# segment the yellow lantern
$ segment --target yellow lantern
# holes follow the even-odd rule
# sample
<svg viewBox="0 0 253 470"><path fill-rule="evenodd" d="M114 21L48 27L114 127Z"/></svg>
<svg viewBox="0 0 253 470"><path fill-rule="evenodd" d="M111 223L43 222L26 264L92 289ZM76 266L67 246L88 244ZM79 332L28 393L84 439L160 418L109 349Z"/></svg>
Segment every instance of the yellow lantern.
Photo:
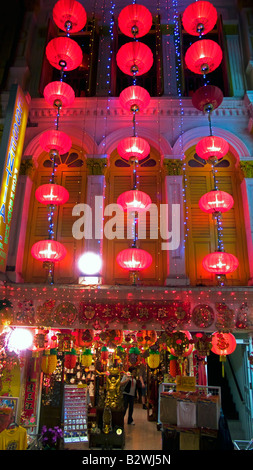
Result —
<svg viewBox="0 0 253 470"><path fill-rule="evenodd" d="M149 355L147 359L148 365L151 369L155 369L159 367L160 363L160 355L159 351L155 351L151 350L149 351Z"/></svg>
<svg viewBox="0 0 253 470"><path fill-rule="evenodd" d="M86 367L87 369L92 363L92 354L90 349L86 349L85 351L84 349L82 356L81 355L81 360L82 366Z"/></svg>
<svg viewBox="0 0 253 470"><path fill-rule="evenodd" d="M56 349L52 349L50 350L45 350L43 355L42 358L41 366L42 370L46 375L50 375L51 374L55 371L57 364L57 353Z"/></svg>

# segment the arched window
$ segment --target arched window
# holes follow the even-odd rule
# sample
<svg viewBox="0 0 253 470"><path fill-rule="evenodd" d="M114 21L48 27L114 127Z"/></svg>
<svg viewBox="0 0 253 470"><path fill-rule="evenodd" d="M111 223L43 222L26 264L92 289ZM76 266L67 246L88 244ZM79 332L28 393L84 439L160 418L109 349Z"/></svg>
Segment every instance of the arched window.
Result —
<svg viewBox="0 0 253 470"><path fill-rule="evenodd" d="M65 187L69 193L69 200L64 205L56 207L54 214L54 227L55 239L64 244L67 250L67 254L64 260L55 264L54 281L58 283L70 283L77 282L78 277L77 262L78 258L83 251L84 239L80 240L76 240L72 234L72 225L76 219L72 215L72 210L75 204L81 203L85 203L87 172L85 159L81 150L73 146L69 153L60 156L56 161L57 166L55 182ZM52 171L52 163L48 154L43 152L38 161L38 166L35 172L33 188L31 194L30 206L29 211L23 269L23 275L26 282L45 282L47 275L47 270L43 267L43 263L34 259L31 254L31 248L33 244L48 237L48 207L38 202L35 197L35 192L38 186L50 182Z"/></svg>
<svg viewBox="0 0 253 470"><path fill-rule="evenodd" d="M202 211L199 206L199 200L202 195L214 189L214 182L210 164L199 158L195 152L195 145L186 151L185 182L185 189L186 203L184 208L187 219L188 235L186 238L186 267L191 285L216 285L216 281L215 276L207 272L202 265L202 261L203 257L217 249L217 233L216 226L211 214ZM218 189L225 191L232 195L234 199L234 207L227 212L222 214L222 235L224 248L226 252L234 254L239 260L239 268L233 273L227 275L227 285L248 285L249 271L247 247L244 218L242 207L242 198L240 186L241 180L240 169L236 164L236 160L232 153L228 151L228 154L215 165L215 173Z"/></svg>
<svg viewBox="0 0 253 470"><path fill-rule="evenodd" d="M138 248L144 249L152 255L153 261L150 267L140 273L140 283L147 285L163 285L166 274L166 253L161 251L161 243L159 225L159 204L164 200L163 191L163 176L161 168L159 153L151 147L150 155L147 158L140 161L137 167L137 188L142 191L146 192L150 197L153 204L157 206L158 222L157 228L154 213L148 211L143 222L146 226L146 238L138 239ZM117 254L122 250L130 247L132 240L127 237L127 219L125 215L121 238L115 238L110 240L104 235L103 247L104 269L104 282L108 284L131 284L128 272L119 267L116 261ZM106 171L105 206L116 203L120 194L133 188L133 170L132 165L127 161L120 158L116 150L110 155L110 163ZM104 217L104 224L114 217L114 213L111 217Z"/></svg>

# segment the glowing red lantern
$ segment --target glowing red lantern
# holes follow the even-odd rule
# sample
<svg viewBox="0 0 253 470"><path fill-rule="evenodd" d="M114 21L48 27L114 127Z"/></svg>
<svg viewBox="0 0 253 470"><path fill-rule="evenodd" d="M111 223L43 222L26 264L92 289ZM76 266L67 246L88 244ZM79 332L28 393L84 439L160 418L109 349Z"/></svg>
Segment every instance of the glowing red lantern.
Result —
<svg viewBox="0 0 253 470"><path fill-rule="evenodd" d="M220 64L222 60L223 55L221 47L213 40L205 39L197 41L190 46L186 52L185 57L185 62L188 69L197 74L206 74L211 72L215 70Z"/></svg>
<svg viewBox="0 0 253 470"><path fill-rule="evenodd" d="M38 187L35 192L35 196L38 201L43 204L50 204L57 205L64 204L68 201L69 197L69 193L68 192L63 186L55 184L49 183L50 184L45 184Z"/></svg>
<svg viewBox="0 0 253 470"><path fill-rule="evenodd" d="M169 343L169 349L172 355L176 357L186 357L190 355L193 350L193 343L191 342L192 338L191 334L189 331L185 330L186 331L175 331L173 332L173 336L171 344L174 344L171 347Z"/></svg>
<svg viewBox="0 0 253 470"><path fill-rule="evenodd" d="M232 196L228 193L223 191L217 190L212 190L201 197L199 201L199 206L202 211L209 213L214 213L219 212L223 213L229 210L233 207L234 201Z"/></svg>
<svg viewBox="0 0 253 470"><path fill-rule="evenodd" d="M59 28L67 32L75 33L81 31L84 27L86 23L87 19L87 15L85 10L83 6L78 1L74 0L59 0L55 5L53 9L53 17L54 21Z"/></svg>
<svg viewBox="0 0 253 470"><path fill-rule="evenodd" d="M124 269L131 271L140 271L148 268L152 263L152 256L146 251L141 249L135 248L131 248L123 250L117 255L117 261L120 266Z"/></svg>
<svg viewBox="0 0 253 470"><path fill-rule="evenodd" d="M54 240L43 240L35 243L32 247L31 253L34 258L40 261L43 261L54 262L63 260L67 253L65 247L60 243Z"/></svg>
<svg viewBox="0 0 253 470"><path fill-rule="evenodd" d="M61 131L55 130L48 130L50 131L46 131L41 135L40 140L40 144L43 149L44 150L49 153L52 151L58 152L61 156L62 155L66 153L71 149L72 143L72 142L69 136L65 133Z"/></svg>
<svg viewBox="0 0 253 470"><path fill-rule="evenodd" d="M56 37L50 41L47 45L46 50L46 56L48 60L52 66L59 70L69 71L73 70L77 68L81 65L83 57L82 51L80 47L77 42L68 37Z"/></svg>
<svg viewBox="0 0 253 470"><path fill-rule="evenodd" d="M117 202L125 211L135 211L142 212L148 210L148 209L151 204L151 198L144 192L137 190L130 190L123 193L118 197Z"/></svg>
<svg viewBox="0 0 253 470"><path fill-rule="evenodd" d="M151 50L148 46L141 42L129 42L120 47L116 57L117 64L121 71L126 74L132 76L134 75L139 76L144 74L149 71L153 64L153 54Z"/></svg>
<svg viewBox="0 0 253 470"><path fill-rule="evenodd" d="M66 83L62 81L53 81L48 84L44 89L44 97L47 102L51 105L58 107L64 107L69 106L74 102L75 96L75 95L74 91L71 86Z"/></svg>
<svg viewBox="0 0 253 470"><path fill-rule="evenodd" d="M218 275L225 275L233 272L239 267L239 262L237 258L232 254L220 251L216 251L209 254L202 259L202 264L204 268L209 272Z"/></svg>
<svg viewBox="0 0 253 470"><path fill-rule="evenodd" d="M137 4L131 4L122 9L119 15L118 20L118 26L122 33L129 37L133 37L137 38L146 35L152 27L152 16L149 10L145 6Z"/></svg>
<svg viewBox="0 0 253 470"><path fill-rule="evenodd" d="M68 369L72 369L76 366L77 358L76 352L73 348L72 350L65 353L64 364L65 368Z"/></svg>
<svg viewBox="0 0 253 470"><path fill-rule="evenodd" d="M150 95L146 89L142 87L134 85L126 88L120 93L119 97L119 101L122 107L128 111L135 112L141 111L146 108L149 104L150 100Z"/></svg>
<svg viewBox="0 0 253 470"><path fill-rule="evenodd" d="M222 363L222 376L224 376L224 363L226 360L226 356L233 353L235 351L236 347L236 340L233 334L230 333L216 332L212 334L212 346L211 351L216 354L220 356L220 360Z"/></svg>
<svg viewBox="0 0 253 470"><path fill-rule="evenodd" d="M229 146L228 142L224 139L220 137L214 136L209 136L201 139L196 146L196 152L199 157L205 160L216 158L219 159L223 158L228 152L229 150Z"/></svg>
<svg viewBox="0 0 253 470"><path fill-rule="evenodd" d="M206 1L197 1L189 5L184 12L182 19L183 26L186 31L190 34L196 36L204 35L211 31L214 27L217 21L217 12L214 6L210 2Z"/></svg>
<svg viewBox="0 0 253 470"><path fill-rule="evenodd" d="M205 85L205 86L198 88L194 93L192 97L192 103L195 108L201 111L208 112L212 111L220 106L223 100L223 94L221 90L217 86L209 85Z"/></svg>
<svg viewBox="0 0 253 470"><path fill-rule="evenodd" d="M120 156L125 159L128 160L131 158L135 158L139 160L144 158L148 156L150 152L150 147L148 143L145 139L138 137L128 137L123 139L118 143L117 150Z"/></svg>

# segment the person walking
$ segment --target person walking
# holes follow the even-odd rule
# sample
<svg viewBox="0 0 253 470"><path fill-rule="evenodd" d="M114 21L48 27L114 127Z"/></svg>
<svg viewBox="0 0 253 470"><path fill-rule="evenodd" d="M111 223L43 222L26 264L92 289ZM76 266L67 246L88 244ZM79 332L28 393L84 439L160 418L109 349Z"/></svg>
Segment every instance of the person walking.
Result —
<svg viewBox="0 0 253 470"><path fill-rule="evenodd" d="M128 416L127 423L130 425L134 425L133 416L134 405L136 388L136 375L137 371L135 367L129 367L128 374L125 374L122 378L121 382L121 386L125 388L123 390L124 412L124 417L126 414L128 409Z"/></svg>

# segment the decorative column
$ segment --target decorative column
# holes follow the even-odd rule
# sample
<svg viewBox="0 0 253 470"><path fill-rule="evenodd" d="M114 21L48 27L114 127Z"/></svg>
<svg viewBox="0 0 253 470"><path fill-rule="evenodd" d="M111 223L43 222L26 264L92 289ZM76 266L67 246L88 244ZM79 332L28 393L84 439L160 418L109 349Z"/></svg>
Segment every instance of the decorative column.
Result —
<svg viewBox="0 0 253 470"><path fill-rule="evenodd" d="M231 77L231 81L233 90L233 97L243 97L245 90L245 86L243 68L243 62L239 40L239 30L237 24L230 24L229 25L227 21L224 26L226 38L227 47Z"/></svg>
<svg viewBox="0 0 253 470"><path fill-rule="evenodd" d="M186 274L185 261L184 227L184 212L183 189L183 176L181 171L183 163L181 160L177 159L164 158L163 163L166 170L165 182L166 202L168 205L168 210L169 212L168 217L170 228L172 225L172 204L179 205L180 209L180 241L179 246L175 249L167 249L167 275L165 283L166 285L170 286L189 285L189 280Z"/></svg>
<svg viewBox="0 0 253 470"><path fill-rule="evenodd" d="M250 274L249 285L253 285L253 160L251 161L241 161L240 164L241 169L245 177L241 184L242 195L245 225L248 253L249 266Z"/></svg>

